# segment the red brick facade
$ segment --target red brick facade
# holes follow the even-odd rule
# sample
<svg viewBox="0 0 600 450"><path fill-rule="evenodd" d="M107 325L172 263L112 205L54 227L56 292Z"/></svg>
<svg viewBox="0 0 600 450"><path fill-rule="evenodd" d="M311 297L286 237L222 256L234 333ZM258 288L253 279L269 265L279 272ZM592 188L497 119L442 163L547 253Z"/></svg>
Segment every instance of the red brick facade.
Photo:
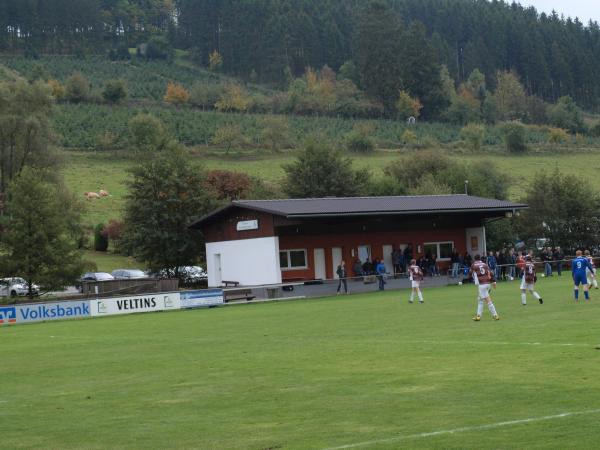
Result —
<svg viewBox="0 0 600 450"><path fill-rule="evenodd" d="M332 255L332 248L337 247L342 248L342 256L346 263L348 273L352 275L352 264L358 256L358 246L367 245L371 247L372 257L381 259L390 255L383 255L383 245L391 245L396 248L403 244L412 244L413 254L415 258L423 255L423 243L428 242L453 242L456 249L461 253L466 252L466 236L464 228L448 229L424 230L423 231L411 230L340 234L334 234L307 236L279 236L279 250L300 249L305 249L307 254L307 269L282 271L282 280L299 279L311 279L315 277L314 248L323 248L325 252L325 263L327 279L334 278ZM441 260L438 265L442 268L447 268L449 263ZM422 253L417 253L420 247ZM354 256L351 255L354 249ZM339 264L336 260L335 265Z"/></svg>

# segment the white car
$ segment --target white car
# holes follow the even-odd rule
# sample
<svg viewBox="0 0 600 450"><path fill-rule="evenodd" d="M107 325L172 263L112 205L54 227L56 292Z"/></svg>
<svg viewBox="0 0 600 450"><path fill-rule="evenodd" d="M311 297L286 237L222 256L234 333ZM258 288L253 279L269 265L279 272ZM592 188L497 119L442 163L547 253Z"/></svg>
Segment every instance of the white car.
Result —
<svg viewBox="0 0 600 450"><path fill-rule="evenodd" d="M10 278L6 278L0 279L0 296L27 296L29 292L29 285L23 278L19 277L12 277ZM32 288L32 294L35 296L39 295L39 287L33 283Z"/></svg>
<svg viewBox="0 0 600 450"><path fill-rule="evenodd" d="M120 269L112 271L111 275L116 279L139 279L148 278L148 275L144 271L137 269Z"/></svg>

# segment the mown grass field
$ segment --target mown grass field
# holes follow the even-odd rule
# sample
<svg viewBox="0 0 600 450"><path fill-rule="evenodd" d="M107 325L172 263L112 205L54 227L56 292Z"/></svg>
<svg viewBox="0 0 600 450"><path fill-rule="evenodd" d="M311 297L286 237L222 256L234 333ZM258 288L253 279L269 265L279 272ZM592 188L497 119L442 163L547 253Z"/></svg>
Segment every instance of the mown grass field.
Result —
<svg viewBox="0 0 600 450"><path fill-rule="evenodd" d="M72 190L83 198L84 192L102 189L108 190L112 196L95 201L85 201L85 222L91 225L121 217L124 200L127 190L125 183L128 178L127 168L133 165L135 161L115 157L111 152L84 152L66 151L64 157L66 161L63 171L67 183ZM490 161L510 175L512 180L509 191L510 199L517 200L524 195L524 191L535 173L543 169L550 171L557 167L564 173L577 175L600 190L600 181L596 175L600 169L600 152L567 150L561 151L533 153L525 156L508 155L499 149L483 153L453 153L449 151L441 151L456 160L467 162L479 160ZM234 155L230 157L206 156L196 156L193 161L210 169L224 169L244 172L275 184L285 175L281 165L291 161L296 153L291 151L282 154L258 156L246 156ZM376 177L382 176L385 167L411 151L378 151L371 155L350 155L355 161L355 166L369 170Z"/></svg>
<svg viewBox="0 0 600 450"><path fill-rule="evenodd" d="M407 304L408 291L376 293L287 302L7 327L0 328L2 392L0 396L0 448L121 449L158 448L238 449L413 448L457 449L596 448L600 437L600 382L596 374L599 358L597 326L600 296L595 294L591 304L573 304L569 276L538 283L546 304L521 307L517 282L501 284L493 294L502 320L494 323L486 310L482 323L472 323L476 294L473 286L425 289L425 305Z"/></svg>

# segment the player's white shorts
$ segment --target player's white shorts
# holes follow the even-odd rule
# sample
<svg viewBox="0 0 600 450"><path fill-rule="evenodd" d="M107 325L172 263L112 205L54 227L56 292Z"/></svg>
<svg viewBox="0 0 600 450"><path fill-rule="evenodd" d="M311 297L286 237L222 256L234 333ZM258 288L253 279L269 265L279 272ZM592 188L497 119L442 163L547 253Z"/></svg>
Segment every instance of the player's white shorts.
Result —
<svg viewBox="0 0 600 450"><path fill-rule="evenodd" d="M521 280L520 289L523 290L528 290L533 291L535 288L535 283L529 283L525 281L525 277L523 276Z"/></svg>
<svg viewBox="0 0 600 450"><path fill-rule="evenodd" d="M481 284L478 286L479 292L479 298L483 299L488 298L490 294L489 294L491 286L490 284Z"/></svg>
<svg viewBox="0 0 600 450"><path fill-rule="evenodd" d="M591 272L589 268L586 268L586 276L590 278L593 276L594 278L596 275L596 268L593 268L593 269Z"/></svg>
<svg viewBox="0 0 600 450"><path fill-rule="evenodd" d="M420 281L418 280L412 280L411 283L412 288L420 288Z"/></svg>

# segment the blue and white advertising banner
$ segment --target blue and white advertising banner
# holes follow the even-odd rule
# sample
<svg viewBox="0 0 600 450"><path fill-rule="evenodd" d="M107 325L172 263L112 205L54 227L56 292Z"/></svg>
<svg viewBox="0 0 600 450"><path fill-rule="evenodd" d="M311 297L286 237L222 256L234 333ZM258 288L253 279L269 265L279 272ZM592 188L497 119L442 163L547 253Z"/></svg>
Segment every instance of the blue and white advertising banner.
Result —
<svg viewBox="0 0 600 450"><path fill-rule="evenodd" d="M161 294L152 294L114 298L103 298L90 301L90 314L95 317L102 316L148 312L156 311L175 310L181 309L180 293L163 293Z"/></svg>
<svg viewBox="0 0 600 450"><path fill-rule="evenodd" d="M215 306L222 305L224 302L223 289L208 289L210 290L187 291L181 292L181 308L195 308Z"/></svg>
<svg viewBox="0 0 600 450"><path fill-rule="evenodd" d="M4 306L0 307L0 325L7 324L36 322L43 321L90 317L90 302L86 300L84 301L75 301L31 304Z"/></svg>

